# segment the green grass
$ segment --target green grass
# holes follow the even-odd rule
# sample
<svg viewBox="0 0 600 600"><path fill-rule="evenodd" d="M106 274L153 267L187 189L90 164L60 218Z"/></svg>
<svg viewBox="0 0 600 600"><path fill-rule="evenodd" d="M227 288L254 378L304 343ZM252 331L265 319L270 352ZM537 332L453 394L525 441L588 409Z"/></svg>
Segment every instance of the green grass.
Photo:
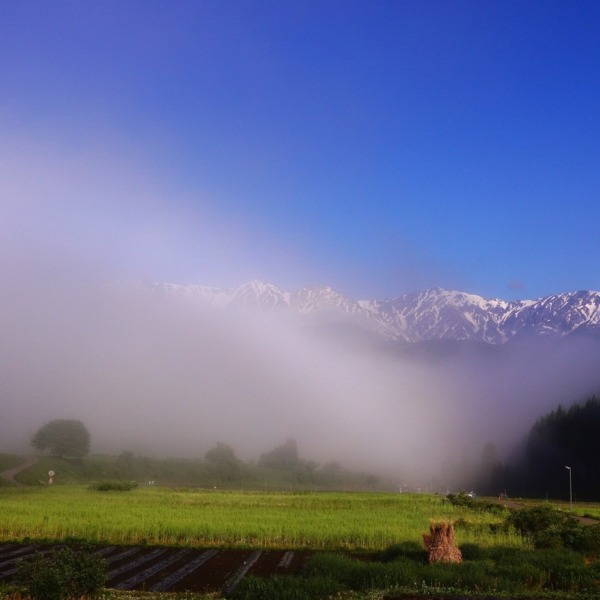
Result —
<svg viewBox="0 0 600 600"><path fill-rule="evenodd" d="M381 600L403 594L441 597L445 595L508 598L599 598L600 564L592 558L565 548L533 550L515 531L504 526L507 515L452 504L442 497L426 494L311 492L272 492L176 489L142 487L128 491L96 491L82 484L45 487L0 489L0 540L58 540L70 537L99 542L174 545L332 550L360 550L372 553L361 560L352 559L342 553L317 552L300 577L246 578L235 593L237 600L314 600L334 597L338 600ZM450 520L456 523L456 540L463 552L464 563L457 565L427 565L421 535L428 530L430 521ZM218 600L220 594L149 594L106 590L102 600ZM16 596L3 595L0 588L0 599L17 600Z"/></svg>
<svg viewBox="0 0 600 600"><path fill-rule="evenodd" d="M98 600L197 600L223 600L223 596L219 593L211 592L204 593L196 592L170 593L165 593L137 591L124 591L108 589L100 593ZM22 593L8 587L3 590L0 586L0 600L27 600L28 597Z"/></svg>
<svg viewBox="0 0 600 600"><path fill-rule="evenodd" d="M0 540L84 538L91 541L130 544L186 545L208 547L299 548L322 550L347 549L373 551L404 541L420 541L431 520L458 520L456 536L458 543L475 543L483 545L523 546L522 538L512 531L491 531L503 521L503 516L474 512L450 505L440 497L424 494L360 493L284 493L174 489L143 487L126 493L94 491L83 486L55 486L40 488L1 488L0 493Z"/></svg>
<svg viewBox="0 0 600 600"><path fill-rule="evenodd" d="M479 548L471 548L472 556L460 564L427 564L423 558L415 557L410 549L408 554L400 554L391 561L358 561L339 554L319 553L312 558L303 575L304 589L301 594L289 596L289 600L305 600L309 598L321 598L318 594L310 595L311 582L318 582L321 587L327 586L332 594L338 589L365 593L376 590L385 591L387 599L402 593L423 593L430 597L450 594L462 596L469 595L516 598L534 594L539 598L559 593L564 597L597 598L599 590L598 580L599 572L598 565L588 565L580 554L563 549L559 550L535 551L512 548ZM240 586L236 595L237 600L279 600L281 596L280 582L247 578Z"/></svg>
<svg viewBox="0 0 600 600"><path fill-rule="evenodd" d="M568 502L567 504L561 507L562 509L570 512L575 515L585 517L597 519L600 521L600 506L597 504L583 504L585 503L574 505L571 511L569 508Z"/></svg>

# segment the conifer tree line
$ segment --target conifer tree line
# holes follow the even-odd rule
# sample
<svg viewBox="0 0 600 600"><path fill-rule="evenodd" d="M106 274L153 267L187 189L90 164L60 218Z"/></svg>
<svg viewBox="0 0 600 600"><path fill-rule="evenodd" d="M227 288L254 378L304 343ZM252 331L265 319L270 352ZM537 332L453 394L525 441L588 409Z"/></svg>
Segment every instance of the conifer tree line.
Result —
<svg viewBox="0 0 600 600"><path fill-rule="evenodd" d="M568 500L571 487L574 500L598 501L600 497L600 401L595 395L583 403L575 404L568 408L559 405L557 409L539 418L533 426L515 455L504 464L497 463L488 474L488 479L480 482L486 493L497 494L506 490L509 496L519 496Z"/></svg>

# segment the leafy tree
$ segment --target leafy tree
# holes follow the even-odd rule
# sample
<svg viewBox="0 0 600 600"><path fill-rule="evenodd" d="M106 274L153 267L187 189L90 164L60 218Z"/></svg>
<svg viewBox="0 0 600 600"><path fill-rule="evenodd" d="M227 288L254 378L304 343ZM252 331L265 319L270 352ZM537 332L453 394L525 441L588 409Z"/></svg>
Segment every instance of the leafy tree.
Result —
<svg viewBox="0 0 600 600"><path fill-rule="evenodd" d="M298 455L297 444L294 439L288 439L285 443L262 455L259 460L259 465L265 467L284 470L292 470L298 465Z"/></svg>
<svg viewBox="0 0 600 600"><path fill-rule="evenodd" d="M240 478L244 475L244 465L237 457L232 447L219 441L216 446L207 451L205 455L205 459L211 468L212 473L221 480L230 481Z"/></svg>
<svg viewBox="0 0 600 600"><path fill-rule="evenodd" d="M43 451L49 449L52 454L61 457L81 458L89 453L90 443L90 435L87 429L81 421L69 419L60 419L51 421L42 426L35 434L31 441L32 446L39 451Z"/></svg>

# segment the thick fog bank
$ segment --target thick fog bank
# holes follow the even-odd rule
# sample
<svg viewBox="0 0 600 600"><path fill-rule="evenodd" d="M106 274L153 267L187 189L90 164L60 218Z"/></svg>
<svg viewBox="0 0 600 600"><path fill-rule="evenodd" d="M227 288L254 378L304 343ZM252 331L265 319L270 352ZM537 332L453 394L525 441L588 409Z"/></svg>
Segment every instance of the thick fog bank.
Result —
<svg viewBox="0 0 600 600"><path fill-rule="evenodd" d="M384 471L399 478L424 481L449 462L478 461L484 444L492 441L502 454L520 440L538 416L562 403L567 404L597 391L598 344L585 340L520 344L491 349L452 350L408 355L341 335L339 328L320 334L283 315L203 309L175 298L151 296L130 286L33 285L13 280L5 292L0 319L4 336L0 347L0 380L2 388L1 450L26 449L30 437L41 424L57 417L82 419L92 434L92 451L116 453L124 449L151 455L200 457L219 440L230 444L242 459L254 459L288 438L296 438L301 456L321 463L336 460L348 467Z"/></svg>

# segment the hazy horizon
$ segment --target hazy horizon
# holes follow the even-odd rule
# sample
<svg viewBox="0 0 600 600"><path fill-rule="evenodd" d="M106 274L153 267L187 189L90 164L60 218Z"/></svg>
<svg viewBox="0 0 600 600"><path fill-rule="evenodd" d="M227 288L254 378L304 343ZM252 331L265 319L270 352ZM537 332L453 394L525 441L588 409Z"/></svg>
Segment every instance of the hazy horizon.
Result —
<svg viewBox="0 0 600 600"><path fill-rule="evenodd" d="M199 458L219 441L229 444L243 460L253 460L290 437L297 440L301 457L321 463L337 461L348 468L432 477L444 462L478 463L485 443L494 443L503 459L518 444L537 418L559 406L583 400L598 391L597 363L598 346L579 339L503 345L490 354L475 346L468 351L414 358L344 334L344 329L303 328L295 315L209 308L175 296L155 296L135 286L63 283L53 287L43 278L36 285L16 281L3 304L3 413L1 437L7 445L25 449L34 430L54 418L75 418L84 422L92 436L92 452L116 454L125 449L146 455Z"/></svg>

